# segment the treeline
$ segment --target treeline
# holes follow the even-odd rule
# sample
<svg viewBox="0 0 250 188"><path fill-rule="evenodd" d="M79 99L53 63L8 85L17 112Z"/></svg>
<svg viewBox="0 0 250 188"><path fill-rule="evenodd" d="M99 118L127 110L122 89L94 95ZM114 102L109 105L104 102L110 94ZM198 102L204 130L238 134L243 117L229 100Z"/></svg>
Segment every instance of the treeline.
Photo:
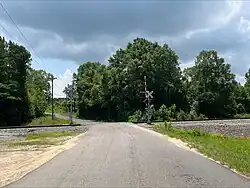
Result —
<svg viewBox="0 0 250 188"><path fill-rule="evenodd" d="M0 37L0 104L0 126L5 126L20 125L29 121L33 118L43 115L47 106L50 95L49 74L44 71L40 70L35 70L31 68L31 54L24 47L10 41L6 41L4 38Z"/></svg>
<svg viewBox="0 0 250 188"><path fill-rule="evenodd" d="M124 121L140 121L146 119L145 112L145 98L143 93L144 89L144 75L147 79L148 90L153 91L153 98L152 103L154 106L152 119L164 120L170 118L179 119L226 118L230 118L239 113L250 113L250 71L246 75L246 84L243 86L235 80L235 75L231 71L230 65L225 62L223 58L218 56L217 52L213 50L207 51L202 51L195 59L195 65L182 71L180 69L178 56L167 44L161 45L155 42L151 42L142 38L137 38L133 42L129 43L125 49L118 49L115 54L109 58L109 65L107 66L98 62L87 62L79 66L78 71L74 76L76 87L78 114L81 117L89 119Z"/></svg>

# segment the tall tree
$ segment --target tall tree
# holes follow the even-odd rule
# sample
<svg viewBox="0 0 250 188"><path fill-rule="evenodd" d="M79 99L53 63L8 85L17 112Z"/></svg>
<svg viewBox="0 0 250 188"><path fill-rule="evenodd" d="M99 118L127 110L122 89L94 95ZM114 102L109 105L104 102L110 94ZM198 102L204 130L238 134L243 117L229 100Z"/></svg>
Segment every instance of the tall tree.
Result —
<svg viewBox="0 0 250 188"><path fill-rule="evenodd" d="M79 116L83 117L94 118L99 118L101 115L101 107L103 102L102 97L102 79L104 72L105 74L106 66L96 62L88 62L79 66L78 71L78 73L76 77L76 85L78 97L78 103L77 101L79 112Z"/></svg>
<svg viewBox="0 0 250 188"><path fill-rule="evenodd" d="M25 121L27 121L29 116L28 111L28 98L26 88L27 67L30 67L31 56L29 52L22 46L20 46L10 41L6 42L4 38L1 38L0 41L2 61L1 68L0 66L1 72L1 90L0 88L1 104L0 108L1 114L1 120L2 124L19 124Z"/></svg>
<svg viewBox="0 0 250 188"><path fill-rule="evenodd" d="M131 43L129 43L125 49L119 49L109 60L111 72L111 79L109 84L113 97L115 97L117 108L117 112L120 112L120 117L125 117L132 112L138 109L144 109L144 97L141 93L144 89L144 75L147 79L148 90L154 91L154 98L153 102L156 108L158 108L163 104L169 106L172 104L176 104L178 108L185 108L186 105L183 94L183 84L181 78L181 71L179 66L178 57L174 51L166 44L162 46L157 43L153 43L142 38L137 38Z"/></svg>
<svg viewBox="0 0 250 188"><path fill-rule="evenodd" d="M210 117L228 117L235 113L234 108L235 110L235 102L233 96L234 87L236 83L235 79L235 75L231 72L230 65L225 63L223 58L219 57L216 51L212 50L208 51L202 51L197 57L195 61L195 66L191 69L193 69L191 78L192 86L195 90L197 94L196 100L199 102L199 106L200 112Z"/></svg>
<svg viewBox="0 0 250 188"><path fill-rule="evenodd" d="M49 103L48 103L50 98L51 92L50 94L49 74L46 72L42 70L37 70L30 68L28 72L27 81L26 80L28 94L29 102L29 113L31 117L38 117L44 114L47 107Z"/></svg>

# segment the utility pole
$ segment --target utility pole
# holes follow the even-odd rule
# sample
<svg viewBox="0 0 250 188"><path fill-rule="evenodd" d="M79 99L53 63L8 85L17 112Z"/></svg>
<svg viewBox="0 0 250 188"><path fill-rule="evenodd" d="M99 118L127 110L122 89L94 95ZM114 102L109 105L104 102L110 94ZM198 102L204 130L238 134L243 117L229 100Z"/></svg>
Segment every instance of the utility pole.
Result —
<svg viewBox="0 0 250 188"><path fill-rule="evenodd" d="M51 100L52 104L52 120L54 120L54 100L53 95L54 85L53 87L54 83L54 80L58 78L54 77L51 73L51 79L50 77L52 84L52 102Z"/></svg>
<svg viewBox="0 0 250 188"><path fill-rule="evenodd" d="M69 114L70 124L73 124L73 120L72 115L73 117L72 112L73 114L72 109L73 109L72 106L73 90L74 85L72 85L72 87L70 91L69 90L70 94L70 113Z"/></svg>

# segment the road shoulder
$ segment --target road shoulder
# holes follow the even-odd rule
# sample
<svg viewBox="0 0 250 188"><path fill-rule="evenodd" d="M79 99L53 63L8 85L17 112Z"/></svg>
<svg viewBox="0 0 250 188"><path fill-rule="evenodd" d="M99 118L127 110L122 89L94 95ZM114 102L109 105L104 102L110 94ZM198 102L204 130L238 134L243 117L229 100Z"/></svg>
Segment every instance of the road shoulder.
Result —
<svg viewBox="0 0 250 188"><path fill-rule="evenodd" d="M86 133L81 133L81 134L66 140L60 145L51 146L47 147L29 147L21 148L13 150L10 151L5 149L0 152L0 187L5 186L20 179L29 173L38 168L45 163L49 161L62 152L71 148L75 146L79 141L79 139Z"/></svg>
<svg viewBox="0 0 250 188"><path fill-rule="evenodd" d="M144 126L139 126L134 124L130 126L132 126L134 127L150 133L150 134L154 134L154 135L166 138L167 140L168 141L181 148L197 154L203 157L220 165L230 170L240 176L246 179L250 180L250 178L248 176L244 175L235 169L233 169L228 166L223 164L219 161L212 159L214 158L209 157L202 153L197 150L196 148L192 147L187 143L181 140L176 138L170 137L167 135L159 133L153 130L152 128Z"/></svg>

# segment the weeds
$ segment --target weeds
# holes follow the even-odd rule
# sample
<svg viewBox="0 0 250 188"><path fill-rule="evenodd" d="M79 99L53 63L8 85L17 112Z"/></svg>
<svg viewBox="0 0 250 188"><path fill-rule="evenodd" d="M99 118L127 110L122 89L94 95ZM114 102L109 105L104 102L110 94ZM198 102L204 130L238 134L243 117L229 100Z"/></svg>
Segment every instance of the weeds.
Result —
<svg viewBox="0 0 250 188"><path fill-rule="evenodd" d="M155 131L159 132L163 134L167 134L168 136L177 138L187 142L190 146L195 148L209 157L221 162L223 164L227 164L231 168L236 169L245 175L250 176L250 137L233 137L225 136L221 134L213 134L200 131L200 129L190 130L186 130L174 128L170 122L166 122L163 124L158 124L153 127Z"/></svg>

